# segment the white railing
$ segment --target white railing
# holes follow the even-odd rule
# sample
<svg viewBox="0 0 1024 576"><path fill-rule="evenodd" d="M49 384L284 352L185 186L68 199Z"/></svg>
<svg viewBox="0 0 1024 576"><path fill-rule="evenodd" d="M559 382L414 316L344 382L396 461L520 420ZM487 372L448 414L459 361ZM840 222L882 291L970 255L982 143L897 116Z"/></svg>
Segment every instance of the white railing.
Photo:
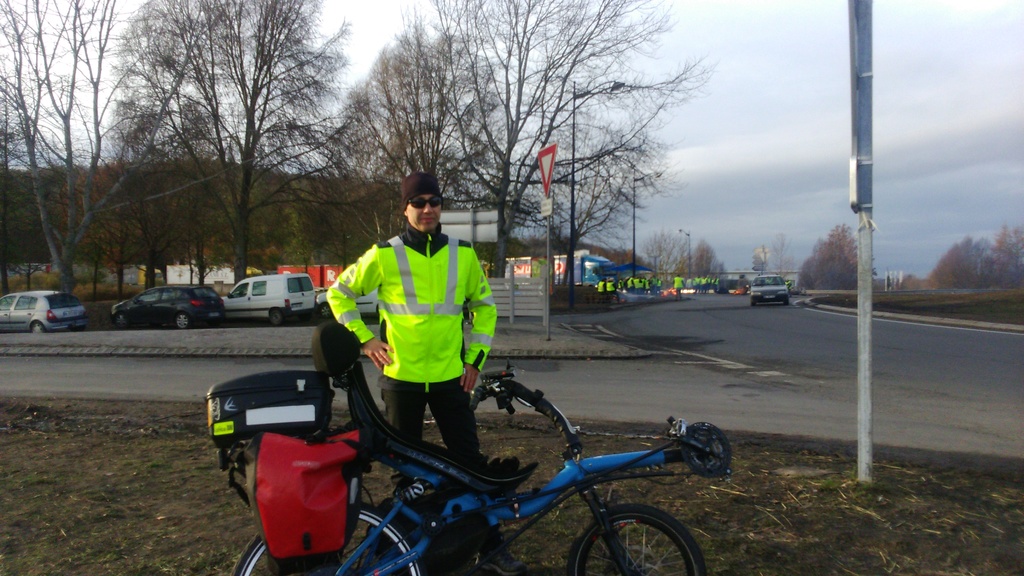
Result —
<svg viewBox="0 0 1024 576"><path fill-rule="evenodd" d="M499 317L508 318L513 322L515 317L543 317L545 305L545 283L542 278L527 278L492 278L488 279L498 310Z"/></svg>

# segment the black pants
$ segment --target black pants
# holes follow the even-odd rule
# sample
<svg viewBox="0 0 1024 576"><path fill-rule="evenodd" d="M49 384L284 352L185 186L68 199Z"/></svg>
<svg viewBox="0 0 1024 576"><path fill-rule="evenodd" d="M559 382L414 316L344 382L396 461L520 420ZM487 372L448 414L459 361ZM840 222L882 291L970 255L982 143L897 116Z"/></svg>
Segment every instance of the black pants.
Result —
<svg viewBox="0 0 1024 576"><path fill-rule="evenodd" d="M429 406L445 445L464 465L471 467L483 467L488 459L481 453L476 428L475 414L469 406L470 394L463 391L457 381L433 384L429 393L382 375L379 380L381 395L386 407L386 417L389 423L404 434L422 441L424 410ZM490 527L481 551L486 554L502 544L503 538L498 525Z"/></svg>
<svg viewBox="0 0 1024 576"><path fill-rule="evenodd" d="M386 417L389 423L403 433L417 439L422 439L425 411L428 405L441 434L444 444L464 466L479 467L486 463L486 458L481 454L474 413L469 406L470 395L462 390L457 381L453 385L449 383L432 384L430 392L408 389L404 386L395 387L395 381L382 376L381 385L381 395L386 407Z"/></svg>

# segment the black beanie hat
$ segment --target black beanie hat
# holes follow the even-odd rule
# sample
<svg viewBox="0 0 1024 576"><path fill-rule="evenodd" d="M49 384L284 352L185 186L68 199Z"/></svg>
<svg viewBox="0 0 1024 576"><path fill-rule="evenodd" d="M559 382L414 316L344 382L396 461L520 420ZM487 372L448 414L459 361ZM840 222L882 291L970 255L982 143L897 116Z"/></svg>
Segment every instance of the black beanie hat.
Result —
<svg viewBox="0 0 1024 576"><path fill-rule="evenodd" d="M435 176L426 172L418 171L410 174L403 179L400 186L401 194L401 205L400 209L404 210L408 202L413 198L426 194L440 197L441 193L439 185Z"/></svg>

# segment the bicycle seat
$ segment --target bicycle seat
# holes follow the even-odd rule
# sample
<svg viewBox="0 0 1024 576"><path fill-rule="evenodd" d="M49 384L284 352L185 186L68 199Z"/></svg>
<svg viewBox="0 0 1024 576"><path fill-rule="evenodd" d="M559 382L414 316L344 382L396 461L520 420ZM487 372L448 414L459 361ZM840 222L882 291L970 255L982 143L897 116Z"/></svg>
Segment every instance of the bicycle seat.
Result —
<svg viewBox="0 0 1024 576"><path fill-rule="evenodd" d="M349 409L354 420L359 424L379 432L385 439L387 449L431 468L477 491L488 493L512 490L528 478L538 465L535 461L516 470L503 473L492 470L471 468L460 464L447 448L405 435L387 421L372 398L359 357L361 346L354 334L338 322L321 323L314 329L312 353L316 370L324 373L347 385Z"/></svg>

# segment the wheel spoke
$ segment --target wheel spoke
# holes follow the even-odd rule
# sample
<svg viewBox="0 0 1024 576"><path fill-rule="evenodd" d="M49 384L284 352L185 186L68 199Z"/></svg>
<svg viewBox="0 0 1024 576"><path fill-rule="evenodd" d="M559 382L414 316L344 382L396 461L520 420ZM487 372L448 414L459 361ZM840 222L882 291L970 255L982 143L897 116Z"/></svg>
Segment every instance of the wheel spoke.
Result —
<svg viewBox="0 0 1024 576"><path fill-rule="evenodd" d="M597 523L592 524L574 543L570 555L568 571L572 574L621 574L611 548L619 548L625 559L628 575L655 575L662 574L696 576L705 576L703 557L698 546L683 525L665 511L645 505L629 504L609 508L609 515L613 533L602 536Z"/></svg>

